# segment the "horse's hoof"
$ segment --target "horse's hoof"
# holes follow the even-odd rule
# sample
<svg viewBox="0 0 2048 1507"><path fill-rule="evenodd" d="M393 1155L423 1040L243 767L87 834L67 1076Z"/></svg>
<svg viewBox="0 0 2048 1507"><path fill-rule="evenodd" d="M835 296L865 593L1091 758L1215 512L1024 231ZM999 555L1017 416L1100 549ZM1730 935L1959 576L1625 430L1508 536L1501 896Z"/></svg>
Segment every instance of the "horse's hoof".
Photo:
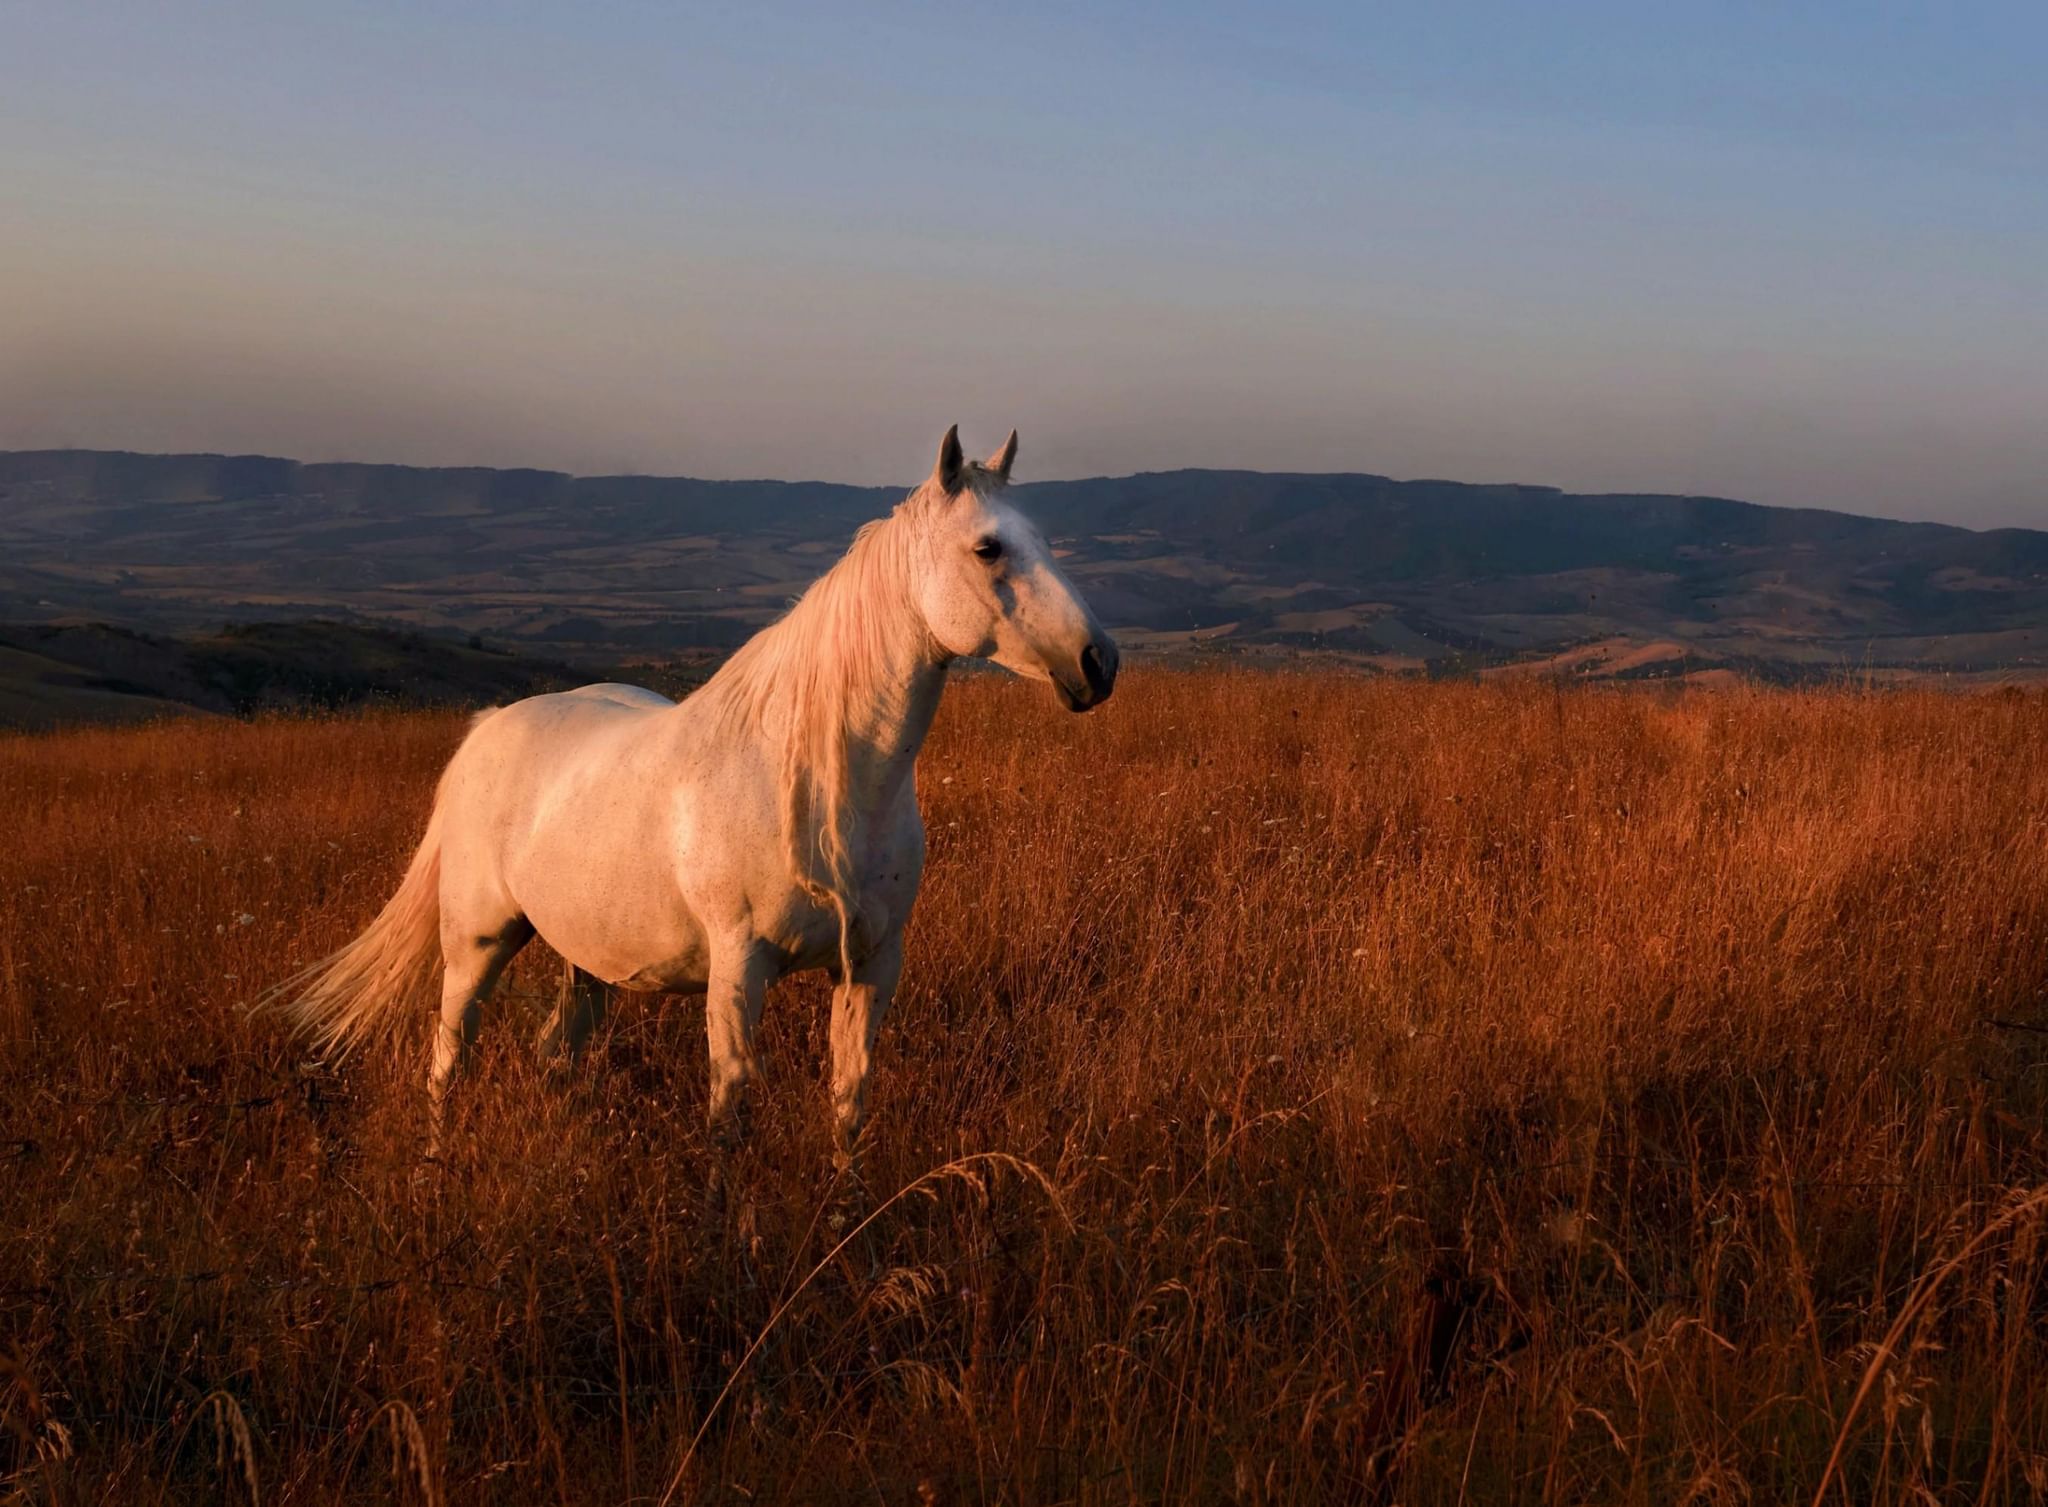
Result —
<svg viewBox="0 0 2048 1507"><path fill-rule="evenodd" d="M730 1198L730 1177L722 1157L713 1161L705 1180L703 1202L704 1217L711 1222L721 1222L725 1216Z"/></svg>
<svg viewBox="0 0 2048 1507"><path fill-rule="evenodd" d="M835 1235L841 1235L858 1226L870 1211L871 1200L857 1160L849 1155L835 1156L835 1175L828 1199L827 1225Z"/></svg>

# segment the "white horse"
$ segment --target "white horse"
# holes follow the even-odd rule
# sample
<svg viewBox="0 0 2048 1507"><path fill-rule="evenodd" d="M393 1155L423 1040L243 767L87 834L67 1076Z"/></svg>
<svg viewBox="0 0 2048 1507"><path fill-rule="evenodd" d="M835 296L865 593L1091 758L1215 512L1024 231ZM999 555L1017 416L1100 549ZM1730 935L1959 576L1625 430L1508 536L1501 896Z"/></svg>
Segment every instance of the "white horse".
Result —
<svg viewBox="0 0 2048 1507"><path fill-rule="evenodd" d="M777 622L750 639L710 681L679 704L641 688L603 683L482 712L443 773L424 838L396 893L358 939L273 991L297 1028L337 1054L399 1025L439 964L443 974L429 1085L436 1138L450 1082L473 1040L482 1008L512 956L538 934L571 965L571 982L542 1039L544 1049L577 1055L602 1016L608 986L706 996L712 1126L728 1135L759 1067L752 1039L768 986L786 973L824 967L835 979L830 1030L832 1092L843 1157L860 1129L873 1044L902 967L902 935L920 885L925 845L913 770L954 658L979 657L1050 684L1069 711L1086 711L1111 695L1119 651L1057 566L1041 534L1000 496L1016 456L1016 434L985 464L965 460L954 428L946 432L932 476L886 517L863 527L842 559Z"/></svg>

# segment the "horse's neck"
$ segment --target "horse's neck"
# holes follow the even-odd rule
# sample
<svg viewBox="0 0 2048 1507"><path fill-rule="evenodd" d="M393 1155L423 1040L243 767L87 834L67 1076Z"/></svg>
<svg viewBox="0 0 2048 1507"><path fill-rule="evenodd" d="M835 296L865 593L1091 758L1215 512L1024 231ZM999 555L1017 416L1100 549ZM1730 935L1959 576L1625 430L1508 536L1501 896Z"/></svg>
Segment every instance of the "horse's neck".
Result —
<svg viewBox="0 0 2048 1507"><path fill-rule="evenodd" d="M948 660L912 608L899 558L872 553L902 543L883 531L901 525L895 519L859 536L852 550L782 621L758 634L699 694L712 709L733 712L785 749L785 799L799 795L790 817L823 793L824 803L811 817L857 828L901 796L941 699Z"/></svg>
<svg viewBox="0 0 2048 1507"><path fill-rule="evenodd" d="M848 751L849 797L865 815L894 803L905 787L940 704L947 673L946 662L926 656L905 656L905 662L894 666L883 695L875 699L873 713L848 724Z"/></svg>
<svg viewBox="0 0 2048 1507"><path fill-rule="evenodd" d="M945 681L947 659L914 609L906 560L908 520L900 512L862 535L825 583L824 622L830 631L859 638L862 652L828 659L845 676L824 699L835 702L844 744L847 805L860 821L894 800L907 781L936 712Z"/></svg>

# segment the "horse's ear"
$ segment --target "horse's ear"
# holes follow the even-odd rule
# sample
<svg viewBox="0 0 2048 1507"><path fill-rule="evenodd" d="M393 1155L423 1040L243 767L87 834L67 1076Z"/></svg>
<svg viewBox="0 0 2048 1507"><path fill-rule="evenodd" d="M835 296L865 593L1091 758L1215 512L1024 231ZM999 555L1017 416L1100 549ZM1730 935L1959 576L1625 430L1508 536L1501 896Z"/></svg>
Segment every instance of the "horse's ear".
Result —
<svg viewBox="0 0 2048 1507"><path fill-rule="evenodd" d="M958 437L957 424L948 429L939 449L933 479L945 493L951 494L959 489L964 475L965 463L964 454Z"/></svg>
<svg viewBox="0 0 2048 1507"><path fill-rule="evenodd" d="M1002 482L1007 484L1018 447L1018 433L1013 429L1004 445L986 462L986 469Z"/></svg>

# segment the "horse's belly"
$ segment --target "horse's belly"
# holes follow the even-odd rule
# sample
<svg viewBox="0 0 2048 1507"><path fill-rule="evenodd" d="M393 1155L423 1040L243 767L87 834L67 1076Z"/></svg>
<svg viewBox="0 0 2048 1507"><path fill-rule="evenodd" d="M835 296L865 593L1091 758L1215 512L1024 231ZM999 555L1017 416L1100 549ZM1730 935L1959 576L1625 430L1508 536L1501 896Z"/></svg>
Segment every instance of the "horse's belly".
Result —
<svg viewBox="0 0 2048 1507"><path fill-rule="evenodd" d="M700 946L655 963L648 964L624 976L610 978L606 981L625 990L642 992L703 993L708 987L708 951Z"/></svg>
<svg viewBox="0 0 2048 1507"><path fill-rule="evenodd" d="M536 925L539 935L573 965L613 985L639 991L700 992L707 986L710 950L702 933L680 928L645 928L630 936L578 928L559 938L544 925Z"/></svg>
<svg viewBox="0 0 2048 1507"><path fill-rule="evenodd" d="M620 874L607 883L566 886L529 886L521 899L525 915L540 937L573 965L611 984L635 990L690 992L704 989L708 973L709 945L704 931L672 886L660 884L644 874Z"/></svg>

